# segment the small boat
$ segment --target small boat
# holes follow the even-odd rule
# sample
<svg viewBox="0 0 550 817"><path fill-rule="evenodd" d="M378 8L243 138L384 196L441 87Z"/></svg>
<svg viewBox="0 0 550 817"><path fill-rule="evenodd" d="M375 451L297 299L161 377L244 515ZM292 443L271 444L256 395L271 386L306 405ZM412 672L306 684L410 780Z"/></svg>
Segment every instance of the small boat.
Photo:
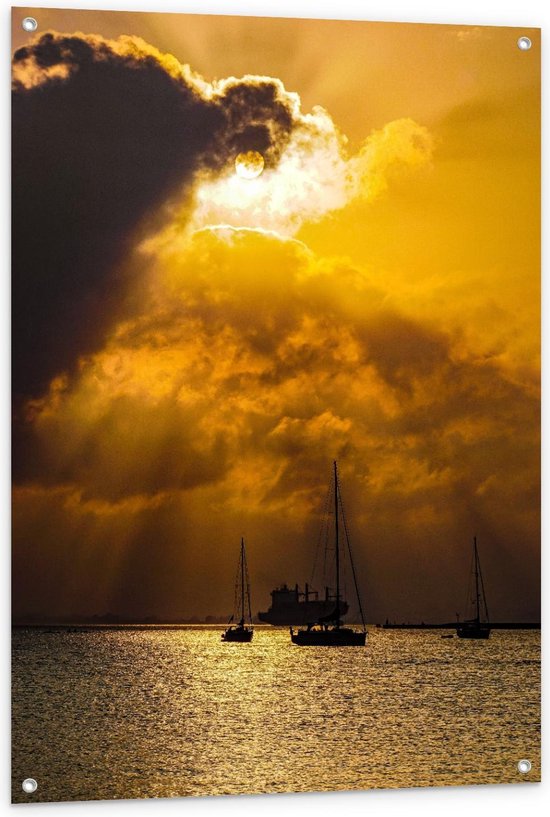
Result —
<svg viewBox="0 0 550 817"><path fill-rule="evenodd" d="M445 639L450 639L454 638L454 635L450 634L445 634L440 636L442 637L440 638Z"/></svg>
<svg viewBox="0 0 550 817"><path fill-rule="evenodd" d="M357 584L355 571L340 494L337 465L335 460L333 466L334 516L336 590L334 598L334 608L330 613L309 624L305 627L296 631L290 626L291 642L299 646L365 646L367 633ZM339 519L341 514L344 524L344 528L349 556L362 624L362 630L356 630L350 627L344 627L341 618L343 613L340 583L340 550Z"/></svg>
<svg viewBox="0 0 550 817"><path fill-rule="evenodd" d="M473 544L473 561L472 572L475 580L474 601L476 614L474 618L458 623L456 632L458 637L464 639L471 639L484 640L489 638L491 630L484 586L480 563L476 537L474 537ZM485 621L481 619L481 617L483 611Z"/></svg>
<svg viewBox="0 0 550 817"><path fill-rule="evenodd" d="M236 643L248 643L252 641L253 635L253 630L251 617L250 590L244 538L242 538L235 587L235 598L234 611L228 623L230 625L224 632L221 637L222 641ZM232 624L238 611L240 611L240 619L236 625Z"/></svg>

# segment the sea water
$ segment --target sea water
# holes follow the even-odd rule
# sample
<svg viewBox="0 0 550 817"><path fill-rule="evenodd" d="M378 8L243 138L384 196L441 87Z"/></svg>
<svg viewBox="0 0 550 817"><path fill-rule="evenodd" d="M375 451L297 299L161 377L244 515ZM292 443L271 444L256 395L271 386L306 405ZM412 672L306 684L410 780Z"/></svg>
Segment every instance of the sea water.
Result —
<svg viewBox="0 0 550 817"><path fill-rule="evenodd" d="M446 640L438 630L395 631L370 628L366 647L348 648L299 647L291 644L288 630L257 626L252 644L221 643L221 627L172 628L14 629L13 642L13 801L20 802L313 791L467 784L534 782L540 780L540 633L535 631L494 631L488 641ZM29 796L21 789L23 779L35 778L39 789ZM533 767L527 775L518 772L517 762L529 758Z"/></svg>

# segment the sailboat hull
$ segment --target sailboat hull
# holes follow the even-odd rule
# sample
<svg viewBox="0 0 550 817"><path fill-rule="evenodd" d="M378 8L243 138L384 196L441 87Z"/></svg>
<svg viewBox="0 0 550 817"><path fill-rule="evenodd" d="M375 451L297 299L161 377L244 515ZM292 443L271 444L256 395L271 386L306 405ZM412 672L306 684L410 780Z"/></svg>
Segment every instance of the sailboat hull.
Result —
<svg viewBox="0 0 550 817"><path fill-rule="evenodd" d="M221 637L222 641L236 643L248 643L252 641L253 635L253 629L246 627L233 627L235 628L230 628L223 633Z"/></svg>
<svg viewBox="0 0 550 817"><path fill-rule="evenodd" d="M291 642L299 646L333 646L337 647L352 646L364 646L366 641L366 633L346 628L336 628L327 630L299 630L296 632L291 631Z"/></svg>
<svg viewBox="0 0 550 817"><path fill-rule="evenodd" d="M457 626L457 637L464 639L470 639L485 640L489 638L491 631L490 626L478 625L474 625L474 626L466 624Z"/></svg>

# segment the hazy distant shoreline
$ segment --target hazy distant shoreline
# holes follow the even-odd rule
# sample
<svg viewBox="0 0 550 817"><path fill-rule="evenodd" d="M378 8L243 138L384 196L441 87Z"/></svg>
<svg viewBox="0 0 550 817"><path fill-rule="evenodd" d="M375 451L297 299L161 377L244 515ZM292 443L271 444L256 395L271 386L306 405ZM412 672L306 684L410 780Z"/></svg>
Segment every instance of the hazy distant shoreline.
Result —
<svg viewBox="0 0 550 817"><path fill-rule="evenodd" d="M177 621L121 620L100 620L96 619L87 621L80 620L64 621L57 620L51 621L19 621L11 623L13 628L33 628L40 629L44 628L61 629L71 628L80 629L92 628L103 629L129 628L174 629L181 627L207 626L223 626L227 625L227 619L215 619L208 617L208 620L182 619ZM456 622L454 623L425 623L367 624L370 629L397 630L456 630ZM501 623L491 623L491 629L496 630L541 630L541 622L503 622ZM278 629L273 625L265 624L260 622L254 625L268 629ZM279 628L287 629L286 625Z"/></svg>

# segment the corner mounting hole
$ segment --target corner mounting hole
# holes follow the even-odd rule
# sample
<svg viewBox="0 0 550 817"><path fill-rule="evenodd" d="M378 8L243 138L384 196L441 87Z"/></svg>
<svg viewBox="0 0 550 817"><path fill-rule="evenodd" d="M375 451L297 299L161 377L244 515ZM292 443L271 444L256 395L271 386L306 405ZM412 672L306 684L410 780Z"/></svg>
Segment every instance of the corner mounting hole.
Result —
<svg viewBox="0 0 550 817"><path fill-rule="evenodd" d="M37 781L32 778L28 778L23 781L22 786L23 791L28 794L32 794L37 790L38 786Z"/></svg>
<svg viewBox="0 0 550 817"><path fill-rule="evenodd" d="M37 30L38 24L37 20L33 17L25 17L21 24L23 29L27 32L33 32Z"/></svg>

